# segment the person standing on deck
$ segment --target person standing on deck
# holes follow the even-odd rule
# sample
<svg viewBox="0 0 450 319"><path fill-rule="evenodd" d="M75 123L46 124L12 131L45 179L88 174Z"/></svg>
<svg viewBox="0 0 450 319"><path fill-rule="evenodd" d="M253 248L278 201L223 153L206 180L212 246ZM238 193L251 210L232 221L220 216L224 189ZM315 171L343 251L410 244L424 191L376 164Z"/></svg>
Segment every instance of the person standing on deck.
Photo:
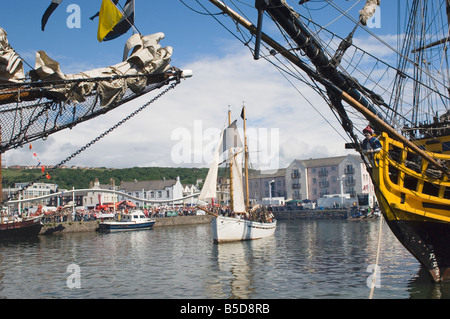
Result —
<svg viewBox="0 0 450 319"><path fill-rule="evenodd" d="M369 156L377 152L381 151L382 147L381 143L380 142L377 137L373 135L373 133L372 128L368 125L363 131L365 138L362 144L363 153Z"/></svg>

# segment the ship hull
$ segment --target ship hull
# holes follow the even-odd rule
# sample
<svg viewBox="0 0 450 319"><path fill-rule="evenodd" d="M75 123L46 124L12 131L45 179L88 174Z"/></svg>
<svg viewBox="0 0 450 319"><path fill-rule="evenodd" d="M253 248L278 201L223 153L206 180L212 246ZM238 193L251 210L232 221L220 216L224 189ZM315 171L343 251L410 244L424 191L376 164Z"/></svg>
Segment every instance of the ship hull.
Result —
<svg viewBox="0 0 450 319"><path fill-rule="evenodd" d="M445 174L439 176L431 165L423 159L417 159L411 151L402 144L392 140L386 134L382 134L380 141L383 146L383 151L376 155L372 162L372 175L377 194L377 198L384 217L388 225L396 237L403 245L427 270L434 282L450 281L450 185ZM447 160L449 155L430 151L433 157L439 157L443 160Z"/></svg>
<svg viewBox="0 0 450 319"><path fill-rule="evenodd" d="M268 223L259 222L236 218L230 217L219 216L212 219L212 233L214 242L219 243L252 240L273 236L276 229L276 219L272 222Z"/></svg>
<svg viewBox="0 0 450 319"><path fill-rule="evenodd" d="M450 281L450 244L450 223L435 222L435 220L426 218L420 219L407 219L399 220L390 218L387 216L410 215L406 211L392 210L388 203L384 202L381 206L386 222L393 233L402 244L420 263L428 272L434 282L441 282Z"/></svg>
<svg viewBox="0 0 450 319"><path fill-rule="evenodd" d="M41 230L42 224L40 218L35 218L13 222L4 222L0 223L0 238L22 238L33 237L38 236Z"/></svg>

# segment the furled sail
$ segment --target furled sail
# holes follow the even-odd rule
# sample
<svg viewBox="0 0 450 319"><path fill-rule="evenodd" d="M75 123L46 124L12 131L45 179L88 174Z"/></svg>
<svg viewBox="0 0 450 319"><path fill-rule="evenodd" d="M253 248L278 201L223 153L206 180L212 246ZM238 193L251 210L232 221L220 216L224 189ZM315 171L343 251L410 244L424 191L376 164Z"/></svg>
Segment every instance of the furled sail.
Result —
<svg viewBox="0 0 450 319"><path fill-rule="evenodd" d="M164 37L164 33L156 33L151 35L143 36L139 34L135 34L129 38L125 45L124 56L123 62L116 65L80 73L67 75L62 72L60 68L60 64L52 59L43 51L37 52L35 72L39 80L44 81L77 80L95 78L107 78L115 75L132 76L142 74L163 73L170 67L171 56L173 51L172 47L162 47L159 43ZM105 107L122 98L128 87L136 93L142 90L146 85L146 78L134 78L130 77L111 81L98 81L98 89L101 106ZM59 96L62 99L71 102L83 102L85 96L90 94L96 86L96 82L90 82L75 88L69 83L65 86L49 91ZM133 51L129 57L128 56L129 51Z"/></svg>
<svg viewBox="0 0 450 319"><path fill-rule="evenodd" d="M20 57L9 44L6 31L0 27L0 83L11 82L19 82L23 81L25 77L23 67L23 63Z"/></svg>

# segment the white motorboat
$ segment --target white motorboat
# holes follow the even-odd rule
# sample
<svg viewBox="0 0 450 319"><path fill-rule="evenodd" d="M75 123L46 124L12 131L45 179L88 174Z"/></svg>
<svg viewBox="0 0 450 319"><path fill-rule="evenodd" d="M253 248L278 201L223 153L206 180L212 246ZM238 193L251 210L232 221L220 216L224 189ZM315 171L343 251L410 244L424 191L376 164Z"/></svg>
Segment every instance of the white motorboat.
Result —
<svg viewBox="0 0 450 319"><path fill-rule="evenodd" d="M113 221L104 221L99 224L99 231L121 231L134 230L151 229L155 223L155 220L147 217L141 210L135 210L125 214L120 214L118 219Z"/></svg>

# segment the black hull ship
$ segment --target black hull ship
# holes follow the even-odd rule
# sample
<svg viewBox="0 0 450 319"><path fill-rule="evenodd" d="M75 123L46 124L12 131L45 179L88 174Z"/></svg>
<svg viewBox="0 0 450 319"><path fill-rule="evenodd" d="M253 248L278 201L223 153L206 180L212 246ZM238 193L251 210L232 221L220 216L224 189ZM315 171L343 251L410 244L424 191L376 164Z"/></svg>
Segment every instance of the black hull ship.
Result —
<svg viewBox="0 0 450 319"><path fill-rule="evenodd" d="M1 221L0 226L0 239L11 238L25 238L38 236L40 232L43 224L40 217L32 217L24 219L20 218L13 218L15 217L6 219Z"/></svg>
<svg viewBox="0 0 450 319"><path fill-rule="evenodd" d="M294 9L283 0L256 0L253 12L258 12L255 24L243 17L244 8L232 8L220 1L209 0L233 21L227 28L231 31L233 23L240 26L234 35L250 48L255 59L265 58L282 71L314 90L325 100L348 136L347 148L353 148L360 153L374 184L377 198L385 220L394 234L403 245L428 271L433 281L438 282L450 280L450 187L449 177L450 157L450 98L447 49L449 36L450 4L448 0L402 1L398 3L397 46L390 44L387 36L377 34L367 26L387 1L371 0L357 4L346 1L316 1L302 0ZM365 148L361 133L368 127L368 139L377 138L380 143L378 148ZM278 29L282 37L275 38L264 33L264 24L275 22L268 30ZM345 19L346 25L338 28L342 35L330 29ZM241 37L243 26L246 30L246 35Z"/></svg>

